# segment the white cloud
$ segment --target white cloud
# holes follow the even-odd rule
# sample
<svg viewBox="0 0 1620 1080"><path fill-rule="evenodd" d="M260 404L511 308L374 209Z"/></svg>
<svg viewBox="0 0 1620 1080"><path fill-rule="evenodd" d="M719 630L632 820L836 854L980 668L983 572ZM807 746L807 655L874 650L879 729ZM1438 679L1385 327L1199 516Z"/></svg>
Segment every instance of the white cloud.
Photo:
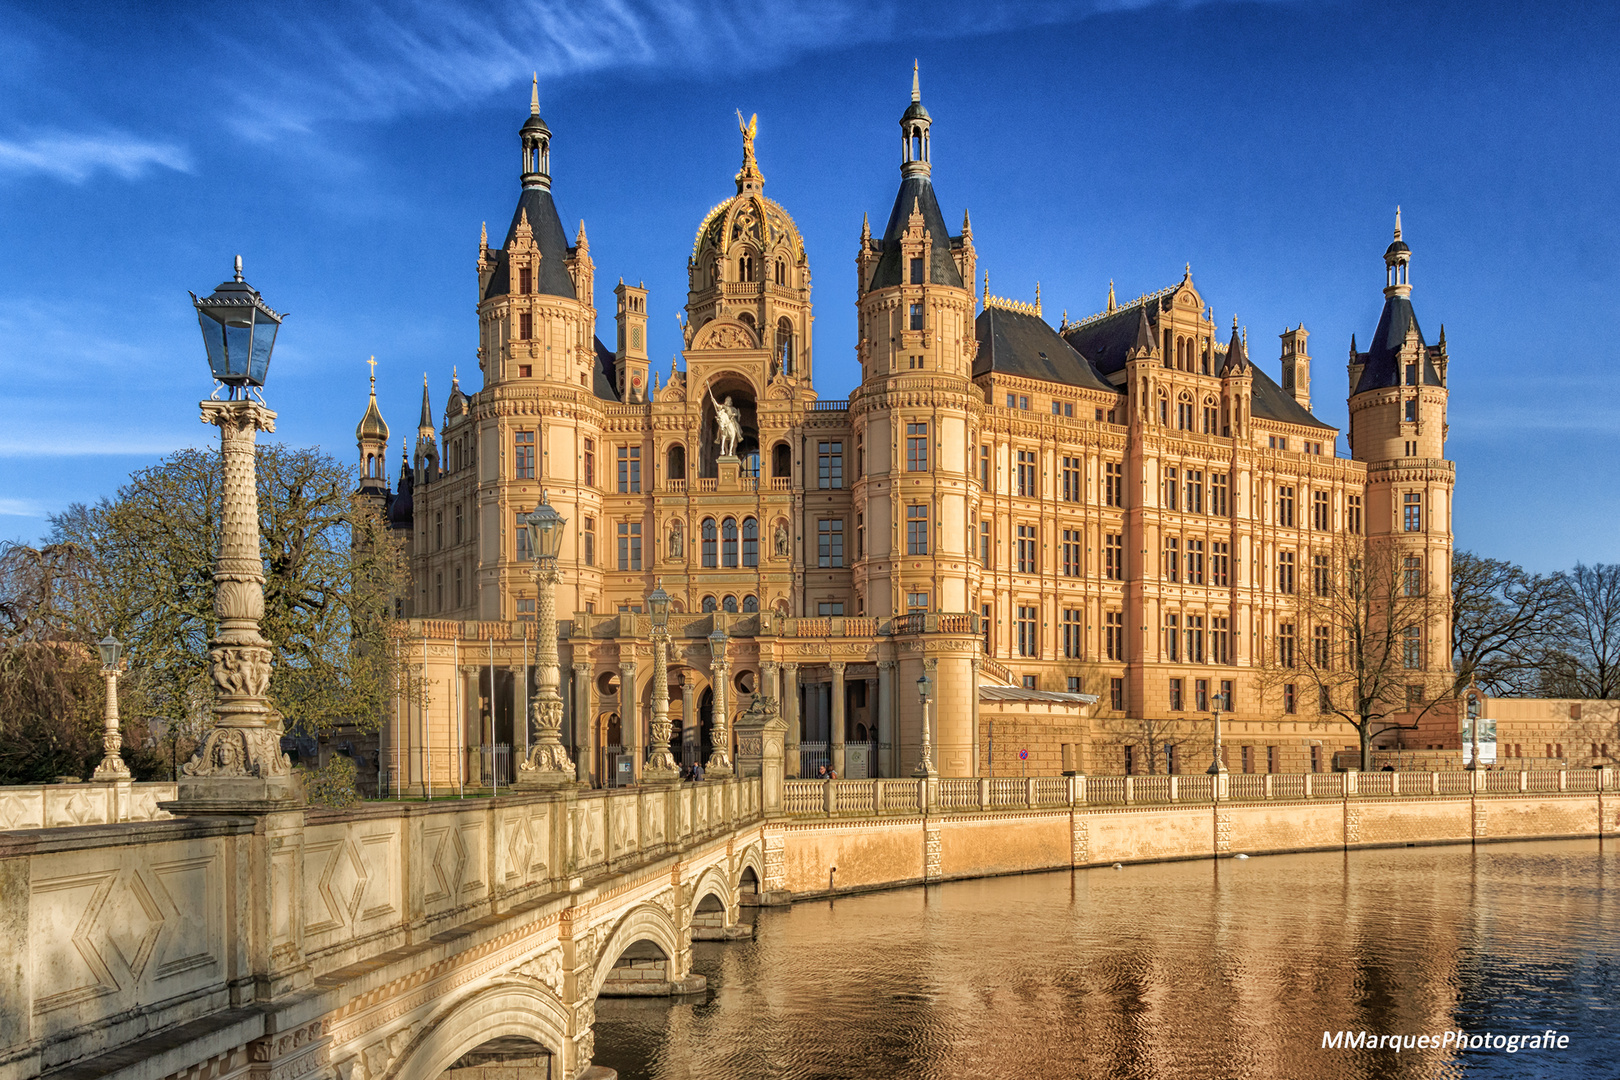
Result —
<svg viewBox="0 0 1620 1080"><path fill-rule="evenodd" d="M99 172L108 172L125 179L136 179L154 166L189 173L190 158L182 148L173 144L152 142L116 133L99 133L93 136L60 132L53 132L20 139L0 139L0 173L42 174L77 184L84 183Z"/></svg>
<svg viewBox="0 0 1620 1080"><path fill-rule="evenodd" d="M42 519L46 517L48 512L42 505L33 500L4 497L0 497L0 516L10 516Z"/></svg>

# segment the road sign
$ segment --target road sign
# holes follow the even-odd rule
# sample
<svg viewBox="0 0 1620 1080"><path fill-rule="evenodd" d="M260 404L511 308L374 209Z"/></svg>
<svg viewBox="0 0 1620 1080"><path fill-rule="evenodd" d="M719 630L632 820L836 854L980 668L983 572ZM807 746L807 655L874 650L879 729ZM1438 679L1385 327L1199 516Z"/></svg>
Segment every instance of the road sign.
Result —
<svg viewBox="0 0 1620 1080"><path fill-rule="evenodd" d="M1027 749L1020 749L1019 754L1020 760L1027 760L1028 756L1028 752Z"/></svg>

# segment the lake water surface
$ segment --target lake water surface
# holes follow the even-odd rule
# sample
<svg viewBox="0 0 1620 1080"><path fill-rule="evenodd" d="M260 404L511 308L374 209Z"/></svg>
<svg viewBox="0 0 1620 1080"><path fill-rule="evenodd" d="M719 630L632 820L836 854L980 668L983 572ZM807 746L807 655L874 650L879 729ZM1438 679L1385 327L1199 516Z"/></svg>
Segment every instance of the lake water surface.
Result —
<svg viewBox="0 0 1620 1080"><path fill-rule="evenodd" d="M872 1078L1142 1078L1605 1078L1620 1077L1620 1036L1615 965L1620 956L1620 911L1607 887L1620 882L1617 844L1569 841L1275 856L1096 869L943 884L759 911L753 942L695 944L693 968L709 980L708 999L678 1004L602 999L597 1008L595 1063L616 1067L622 1080L698 1078ZM1551 1029L1569 1040L1564 1049L1323 1049L1323 1032L1368 1032L1375 1036L1531 1035Z"/></svg>

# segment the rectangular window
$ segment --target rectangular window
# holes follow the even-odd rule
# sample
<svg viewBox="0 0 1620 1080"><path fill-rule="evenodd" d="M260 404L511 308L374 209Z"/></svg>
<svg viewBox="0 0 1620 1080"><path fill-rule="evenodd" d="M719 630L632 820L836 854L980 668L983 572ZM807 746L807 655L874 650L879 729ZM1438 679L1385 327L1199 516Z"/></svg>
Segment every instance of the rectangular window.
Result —
<svg viewBox="0 0 1620 1080"><path fill-rule="evenodd" d="M844 615L844 606L843 602L824 602L818 602L817 609L817 614L821 617L838 617Z"/></svg>
<svg viewBox="0 0 1620 1080"><path fill-rule="evenodd" d="M530 340L532 337L533 325L532 314L528 312L522 312L519 317L519 336L520 340Z"/></svg>
<svg viewBox="0 0 1620 1080"><path fill-rule="evenodd" d="M1211 473L1209 481L1210 487L1209 511L1212 516L1223 517L1228 517L1228 477L1226 473Z"/></svg>
<svg viewBox="0 0 1620 1080"><path fill-rule="evenodd" d="M1295 590L1295 556L1293 552L1284 551L1279 553L1278 557L1277 578L1277 588L1279 593L1286 594L1293 594Z"/></svg>
<svg viewBox="0 0 1620 1080"><path fill-rule="evenodd" d="M1406 627L1403 633L1403 656L1404 666L1408 669L1414 670L1421 669L1423 662L1423 649L1422 632L1420 627L1414 625Z"/></svg>
<svg viewBox="0 0 1620 1080"><path fill-rule="evenodd" d="M1168 537L1164 540L1163 557L1163 572L1166 580L1173 583L1180 581L1180 562L1179 539L1175 537Z"/></svg>
<svg viewBox="0 0 1620 1080"><path fill-rule="evenodd" d="M1318 626L1313 629L1312 650L1312 661L1315 668L1325 672L1331 668L1331 632L1328 626Z"/></svg>
<svg viewBox="0 0 1620 1080"><path fill-rule="evenodd" d="M620 445L617 449L618 479L618 493L639 493L641 489L641 447L635 446Z"/></svg>
<svg viewBox="0 0 1620 1080"><path fill-rule="evenodd" d="M1183 711L1184 707L1183 694L1183 680L1179 678L1170 678L1169 683L1169 702L1168 707L1170 711Z"/></svg>
<svg viewBox="0 0 1620 1080"><path fill-rule="evenodd" d="M521 268L519 272L519 292L523 294L528 294L532 292L532 268L527 266Z"/></svg>
<svg viewBox="0 0 1620 1080"><path fill-rule="evenodd" d="M1290 486L1279 486L1277 490L1277 520L1276 524L1280 527L1292 527L1294 523L1294 489Z"/></svg>
<svg viewBox="0 0 1620 1080"><path fill-rule="evenodd" d="M1180 620L1177 614L1171 613L1164 616L1164 641L1165 659L1172 662L1180 661Z"/></svg>
<svg viewBox="0 0 1620 1080"><path fill-rule="evenodd" d="M1006 407L1009 409L1015 409L1017 398L1015 394L1009 393L1006 396Z"/></svg>
<svg viewBox="0 0 1620 1080"><path fill-rule="evenodd" d="M1414 398L1408 399L1405 403L1405 420L1408 422L1416 422L1418 417L1418 401Z"/></svg>
<svg viewBox="0 0 1620 1080"><path fill-rule="evenodd" d="M513 437L514 441L513 464L513 478L518 479L535 479L535 431L515 431Z"/></svg>
<svg viewBox="0 0 1620 1080"><path fill-rule="evenodd" d="M928 471L928 426L927 422L913 423L907 422L906 429L907 470L913 472Z"/></svg>
<svg viewBox="0 0 1620 1080"><path fill-rule="evenodd" d="M1037 607L1020 605L1017 609L1017 647L1019 656L1033 658L1039 655L1037 631Z"/></svg>
<svg viewBox="0 0 1620 1080"><path fill-rule="evenodd" d="M1030 407L1029 403L1029 399L1027 395L1018 395L1018 408L1022 411L1028 411Z"/></svg>
<svg viewBox="0 0 1620 1080"><path fill-rule="evenodd" d="M461 544L464 539L463 505L459 502L454 505L454 527L453 531L455 544Z"/></svg>
<svg viewBox="0 0 1620 1080"><path fill-rule="evenodd" d="M536 617L536 601L532 598L518 598L515 602L517 619L521 621L534 621Z"/></svg>
<svg viewBox="0 0 1620 1080"><path fill-rule="evenodd" d="M1065 658L1076 659L1081 658L1083 634L1082 613L1079 609L1064 609L1062 615L1062 632L1063 654Z"/></svg>
<svg viewBox="0 0 1620 1080"><path fill-rule="evenodd" d="M920 331L925 329L923 304L919 303L914 303L909 306L909 328L913 331Z"/></svg>
<svg viewBox="0 0 1620 1080"><path fill-rule="evenodd" d="M929 592L908 592L906 599L908 612L924 612L928 610L929 604Z"/></svg>
<svg viewBox="0 0 1620 1080"><path fill-rule="evenodd" d="M1222 680L1220 684L1221 707L1226 711L1236 711L1235 680Z"/></svg>
<svg viewBox="0 0 1620 1080"><path fill-rule="evenodd" d="M1347 495L1346 500L1346 517L1345 528L1348 533L1358 535L1362 532L1362 511L1363 501L1361 495Z"/></svg>
<svg viewBox="0 0 1620 1080"><path fill-rule="evenodd" d="M989 445L981 445L979 449L979 466L981 488L986 491L991 491L991 451Z"/></svg>
<svg viewBox="0 0 1620 1080"><path fill-rule="evenodd" d="M985 655L994 655L994 623L992 615L993 611L991 603L981 604L980 612L981 618L981 628L983 636L983 647Z"/></svg>
<svg viewBox="0 0 1620 1080"><path fill-rule="evenodd" d="M822 489L839 489L843 488L843 441L820 441L818 445L818 486Z"/></svg>
<svg viewBox="0 0 1620 1080"><path fill-rule="evenodd" d="M587 514L583 519L583 561L585 565L595 565L594 556L595 540L596 536L595 529L595 517Z"/></svg>
<svg viewBox="0 0 1620 1080"><path fill-rule="evenodd" d="M1064 456L1061 460L1061 492L1063 501L1077 503L1082 501L1081 462L1080 458Z"/></svg>
<svg viewBox="0 0 1620 1080"><path fill-rule="evenodd" d="M1405 596L1414 597L1422 595L1423 587L1422 558L1418 556L1406 556L1403 560L1403 591Z"/></svg>
<svg viewBox="0 0 1620 1080"><path fill-rule="evenodd" d="M1185 627L1186 659L1188 663L1204 663L1204 649L1205 643L1204 620L1202 615L1186 615L1185 620Z"/></svg>
<svg viewBox="0 0 1620 1080"><path fill-rule="evenodd" d="M1210 682L1206 679L1196 679L1194 683L1194 710L1200 712L1210 711L1208 700L1209 696L1208 687Z"/></svg>
<svg viewBox="0 0 1620 1080"><path fill-rule="evenodd" d="M1185 561L1185 576L1187 584L1200 585L1204 584L1204 541L1200 539L1189 539L1186 546Z"/></svg>
<svg viewBox="0 0 1620 1080"><path fill-rule="evenodd" d="M462 567L458 566L454 572L454 593L455 607L459 609L464 605L463 592L463 572Z"/></svg>
<svg viewBox="0 0 1620 1080"><path fill-rule="evenodd" d="M583 441L583 461L582 476L583 484L588 487L594 487L595 481L595 451L594 440L588 438Z"/></svg>
<svg viewBox="0 0 1620 1080"><path fill-rule="evenodd" d="M915 285L925 284L925 260L920 257L914 257L909 260L910 278L910 284Z"/></svg>
<svg viewBox="0 0 1620 1080"><path fill-rule="evenodd" d="M1326 685L1319 684L1318 687L1319 692L1318 697L1318 710L1320 714L1326 715L1334 712L1334 708L1330 688Z"/></svg>
<svg viewBox="0 0 1620 1080"><path fill-rule="evenodd" d="M991 545L992 537L990 519L982 519L979 524L979 537L978 542L980 563L987 569L991 567Z"/></svg>
<svg viewBox="0 0 1620 1080"><path fill-rule="evenodd" d="M1067 692L1076 694L1083 693L1083 679L1078 676L1068 676L1066 682Z"/></svg>
<svg viewBox="0 0 1620 1080"><path fill-rule="evenodd" d="M618 569L622 571L627 570L640 570L642 566L642 539L640 522L619 522L618 527Z"/></svg>
<svg viewBox="0 0 1620 1080"><path fill-rule="evenodd" d="M531 560L529 531L525 523L527 515L520 511L516 516L514 532L515 547L514 545L515 559L520 562L527 562Z"/></svg>
<svg viewBox="0 0 1620 1080"><path fill-rule="evenodd" d="M1105 463L1105 505L1113 507L1123 507L1123 465L1116 463Z"/></svg>
<svg viewBox="0 0 1620 1080"><path fill-rule="evenodd" d="M1210 661L1214 663L1225 665L1230 663L1230 635L1228 627L1228 618L1224 616L1212 616L1209 638Z"/></svg>
<svg viewBox="0 0 1620 1080"><path fill-rule="evenodd" d="M1230 587L1230 566L1229 543L1222 541L1211 542L1210 563L1210 584L1217 587Z"/></svg>
<svg viewBox="0 0 1620 1080"><path fill-rule="evenodd" d="M1175 468L1165 468L1163 472L1163 509L1175 511L1178 507L1179 482L1178 472Z"/></svg>
<svg viewBox="0 0 1620 1080"><path fill-rule="evenodd" d="M1283 684L1283 710L1285 714L1295 714L1297 711L1296 700L1296 686L1292 683Z"/></svg>
<svg viewBox="0 0 1620 1080"><path fill-rule="evenodd" d="M912 555L926 555L929 551L929 521L928 506L924 504L907 505L906 515L907 521L907 554Z"/></svg>
<svg viewBox="0 0 1620 1080"><path fill-rule="evenodd" d="M718 529L714 518L705 518L701 525L701 556L702 566L706 568L716 568L718 564Z"/></svg>
<svg viewBox="0 0 1620 1080"><path fill-rule="evenodd" d="M1404 532L1422 532L1422 493L1409 492L1403 495L1403 512Z"/></svg>
<svg viewBox="0 0 1620 1080"><path fill-rule="evenodd" d="M1245 745L1240 749L1241 768L1243 773L1248 774L1253 773L1253 747Z"/></svg>
<svg viewBox="0 0 1620 1080"><path fill-rule="evenodd" d="M1291 669L1295 667L1296 655L1295 650L1296 640L1294 623L1279 623L1277 637L1277 659L1280 666Z"/></svg>
<svg viewBox="0 0 1620 1080"><path fill-rule="evenodd" d="M1119 677L1110 678L1110 708L1115 711L1122 711L1124 707L1124 679Z"/></svg>
<svg viewBox="0 0 1620 1080"><path fill-rule="evenodd" d="M1022 574L1037 574L1037 535L1036 526L1019 524L1016 528L1018 572Z"/></svg>
<svg viewBox="0 0 1620 1080"><path fill-rule="evenodd" d="M1266 748L1267 762L1266 769L1267 773L1275 773L1277 770L1277 747L1273 745Z"/></svg>
<svg viewBox="0 0 1620 1080"><path fill-rule="evenodd" d="M1203 514L1203 475L1201 471L1187 471L1185 485L1185 511L1189 513Z"/></svg>
<svg viewBox="0 0 1620 1080"><path fill-rule="evenodd" d="M1314 596L1323 597L1328 597L1332 590L1332 575L1329 555L1322 554L1312 555L1312 584Z"/></svg>
<svg viewBox="0 0 1620 1080"><path fill-rule="evenodd" d="M1321 531L1329 531L1331 520L1329 502L1329 494L1324 491L1314 491L1312 495L1312 528Z"/></svg>
<svg viewBox="0 0 1620 1080"><path fill-rule="evenodd" d="M864 557L864 539L865 535L864 520L864 514L857 513L856 518L856 544L855 557L858 560Z"/></svg>
<svg viewBox="0 0 1620 1080"><path fill-rule="evenodd" d="M819 566L823 568L838 568L843 566L843 529L844 523L842 519L820 519L818 523L818 552Z"/></svg>
<svg viewBox="0 0 1620 1080"><path fill-rule="evenodd" d="M1124 580L1124 565L1122 539L1121 534L1111 534L1105 534L1105 579L1120 581Z"/></svg>
<svg viewBox="0 0 1620 1080"><path fill-rule="evenodd" d="M1062 575L1066 577L1081 577L1081 534L1079 530L1066 529L1062 531L1061 558Z"/></svg>
<svg viewBox="0 0 1620 1080"><path fill-rule="evenodd" d="M1135 775L1135 747L1132 745L1127 745L1123 747L1124 759L1124 775Z"/></svg>
<svg viewBox="0 0 1620 1080"><path fill-rule="evenodd" d="M1108 659L1114 661L1124 661L1125 655L1123 633L1123 613L1118 611L1105 612L1105 652Z"/></svg>
<svg viewBox="0 0 1620 1080"><path fill-rule="evenodd" d="M443 511L435 511L434 520L434 550L440 550L443 546Z"/></svg>
<svg viewBox="0 0 1620 1080"><path fill-rule="evenodd" d="M1017 494L1024 497L1033 497L1037 495L1035 455L1033 451L1016 451L1017 473Z"/></svg>

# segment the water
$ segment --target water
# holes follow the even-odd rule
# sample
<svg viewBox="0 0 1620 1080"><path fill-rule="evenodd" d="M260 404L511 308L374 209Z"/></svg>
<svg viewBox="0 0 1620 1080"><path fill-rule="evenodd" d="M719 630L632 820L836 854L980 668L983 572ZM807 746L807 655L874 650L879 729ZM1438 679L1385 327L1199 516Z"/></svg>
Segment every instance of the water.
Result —
<svg viewBox="0 0 1620 1080"><path fill-rule="evenodd" d="M1111 1078L1559 1078L1616 1078L1617 905L1604 886L1619 869L1615 844L1572 841L1258 857L1245 861L1189 862L960 882L761 910L754 942L694 944L694 969L709 978L709 998L688 1004L603 1000L598 1004L595 1063L616 1067L622 1080L878 1078ZM1568 1048L1534 1050L1322 1049L1324 1030L1437 1036L1459 1028L1471 1035L1560 1032Z"/></svg>

